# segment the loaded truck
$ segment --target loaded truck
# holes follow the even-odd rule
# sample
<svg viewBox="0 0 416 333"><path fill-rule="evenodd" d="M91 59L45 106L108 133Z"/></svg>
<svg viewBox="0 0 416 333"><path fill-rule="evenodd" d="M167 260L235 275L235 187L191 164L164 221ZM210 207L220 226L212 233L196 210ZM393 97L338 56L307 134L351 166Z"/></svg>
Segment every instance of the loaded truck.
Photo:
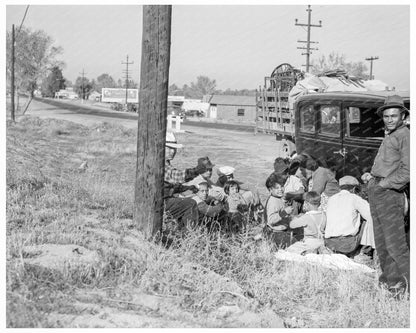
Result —
<svg viewBox="0 0 416 333"><path fill-rule="evenodd" d="M390 95L400 95L404 100L405 105L410 111L410 95L408 91L398 91L388 90L383 82L365 81L347 76L345 72L337 70L327 72L320 76L316 76L296 70L290 64L283 64L275 68L270 77L265 77L265 81L257 96L257 113L256 130L275 135L277 140L281 141L280 150L277 155L289 157L295 153L306 153L319 160L321 164L334 170L337 179L345 175L352 175L358 178L364 173L370 171L376 154L384 136L383 121L376 113L377 108L383 105L386 97ZM410 126L410 119L406 119L406 123Z"/></svg>

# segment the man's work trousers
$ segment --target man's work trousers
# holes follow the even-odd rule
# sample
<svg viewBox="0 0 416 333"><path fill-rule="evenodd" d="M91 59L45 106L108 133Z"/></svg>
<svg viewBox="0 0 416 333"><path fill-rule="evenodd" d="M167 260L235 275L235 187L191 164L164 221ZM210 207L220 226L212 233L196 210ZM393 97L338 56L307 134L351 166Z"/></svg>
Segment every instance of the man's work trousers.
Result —
<svg viewBox="0 0 416 333"><path fill-rule="evenodd" d="M390 189L385 189L379 186L377 180L373 180L369 182L368 195L371 213L373 220L375 243L376 249L379 259L382 272L379 278L380 282L385 283L390 287L395 286L399 281L410 287L410 253L406 238L404 222L404 211L405 199L403 193Z"/></svg>
<svg viewBox="0 0 416 333"><path fill-rule="evenodd" d="M197 205L196 201L190 198L180 198L172 197L165 200L165 210L169 216L173 218L178 220L178 225L179 223L181 229L191 224L196 224L198 221L199 214Z"/></svg>

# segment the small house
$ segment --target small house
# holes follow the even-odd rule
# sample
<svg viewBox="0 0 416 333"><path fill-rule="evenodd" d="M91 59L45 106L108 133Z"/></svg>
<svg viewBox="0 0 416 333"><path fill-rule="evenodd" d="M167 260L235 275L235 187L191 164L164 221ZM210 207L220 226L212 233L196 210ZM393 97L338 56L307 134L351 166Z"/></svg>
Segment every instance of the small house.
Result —
<svg viewBox="0 0 416 333"><path fill-rule="evenodd" d="M256 96L245 96L223 95L211 95L211 97L206 99L209 104L207 115L208 118L220 120L233 122L254 123L256 116Z"/></svg>
<svg viewBox="0 0 416 333"><path fill-rule="evenodd" d="M89 100L96 101L101 101L101 95L100 93L96 91L92 91L89 95L88 98Z"/></svg>

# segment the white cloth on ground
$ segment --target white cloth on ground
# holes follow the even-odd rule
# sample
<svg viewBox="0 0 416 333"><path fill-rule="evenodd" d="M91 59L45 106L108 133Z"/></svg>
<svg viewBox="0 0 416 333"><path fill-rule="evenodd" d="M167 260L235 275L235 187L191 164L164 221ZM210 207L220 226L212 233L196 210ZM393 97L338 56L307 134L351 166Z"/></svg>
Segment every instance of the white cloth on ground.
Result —
<svg viewBox="0 0 416 333"><path fill-rule="evenodd" d="M313 238L304 238L303 240L295 242L295 243L289 246L286 250L288 252L300 254L300 255L306 253L316 253L317 250L322 246L324 246L324 241L323 239Z"/></svg>
<svg viewBox="0 0 416 333"><path fill-rule="evenodd" d="M358 263L353 260L342 254L320 254L310 253L305 255L301 255L296 253L292 253L284 250L280 250L275 253L275 258L279 260L298 262L305 263L309 263L313 265L317 265L331 269L340 270L347 270L360 271L364 273L373 274L377 274L376 270L373 269L365 265Z"/></svg>

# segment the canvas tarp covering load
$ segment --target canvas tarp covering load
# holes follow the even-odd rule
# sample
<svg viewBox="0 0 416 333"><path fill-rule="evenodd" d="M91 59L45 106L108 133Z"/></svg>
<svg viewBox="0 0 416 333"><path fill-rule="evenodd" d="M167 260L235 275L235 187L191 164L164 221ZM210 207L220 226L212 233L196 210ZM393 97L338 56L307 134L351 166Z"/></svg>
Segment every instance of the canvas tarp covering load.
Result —
<svg viewBox="0 0 416 333"><path fill-rule="evenodd" d="M378 91L385 90L387 85L381 81L377 80L373 80L365 81L343 75L343 73L338 71L334 71L330 72L326 75L317 76L306 72L304 79L297 81L296 85L291 90L289 93L289 108L293 110L293 105L298 97L306 94L322 92L346 92L369 91Z"/></svg>

